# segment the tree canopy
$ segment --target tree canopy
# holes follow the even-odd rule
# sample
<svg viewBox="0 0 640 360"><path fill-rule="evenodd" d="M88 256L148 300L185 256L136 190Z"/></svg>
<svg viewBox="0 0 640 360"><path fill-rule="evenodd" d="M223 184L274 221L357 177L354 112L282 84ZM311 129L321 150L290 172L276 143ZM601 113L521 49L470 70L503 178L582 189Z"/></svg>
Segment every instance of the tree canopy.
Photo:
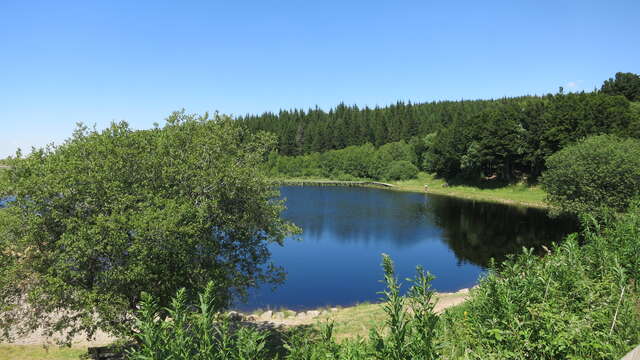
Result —
<svg viewBox="0 0 640 360"><path fill-rule="evenodd" d="M11 168L2 179L0 197L10 195L14 198L0 213L0 326L7 336L10 328L26 332L42 326L50 332L59 331L72 335L80 330L92 335L98 328L116 334L129 333L132 329L131 316L144 292L154 296L163 307L178 289L185 288L188 296L193 296L212 279L216 284L216 307L223 308L249 288L263 282L279 283L283 278L283 271L269 262L268 243L280 243L295 228L279 217L283 204L275 199L277 192L255 169L275 143L270 135L249 133L227 118L189 115L183 111L171 114L164 127L135 132L124 122L113 124L102 132L80 127L66 143L33 151L29 156L10 159Z"/></svg>
<svg viewBox="0 0 640 360"><path fill-rule="evenodd" d="M388 143L406 142L413 147L415 159L408 160L423 169L448 179L476 180L483 177L508 182L525 178L535 179L546 169L545 158L571 143L588 136L602 134L615 134L640 138L640 108L638 94L640 87L637 74L617 73L615 79L606 80L601 91L573 93L564 93L489 100L469 100L422 103L410 103L400 102L386 107L362 108L341 104L327 112L317 108L306 111L299 109L253 115L242 116L235 119L254 131L269 131L278 137L278 154L285 156L299 156L370 145L378 149ZM368 177L383 178L382 172Z"/></svg>
<svg viewBox="0 0 640 360"><path fill-rule="evenodd" d="M610 95L620 95L624 96L631 101L640 101L640 76L633 73L627 73L617 72L615 77L605 81L601 89L602 92Z"/></svg>
<svg viewBox="0 0 640 360"><path fill-rule="evenodd" d="M618 211L625 211L632 200L640 194L640 141L635 139L624 139L611 135L603 135L591 137L569 146L550 156L547 160L548 169L543 175L541 181L544 188L548 193L548 201L564 212L579 214L586 213L599 213L601 209L608 208Z"/></svg>
<svg viewBox="0 0 640 360"><path fill-rule="evenodd" d="M508 181L525 176L537 178L546 167L546 157L571 144L587 136L602 134L614 134L628 136L640 136L637 132L639 117L629 101L621 96L612 96L600 93L572 93L551 95L542 98L498 103L468 119L456 120L438 132L432 144L424 156L426 169L446 178L463 177L469 178L488 177L495 177Z"/></svg>

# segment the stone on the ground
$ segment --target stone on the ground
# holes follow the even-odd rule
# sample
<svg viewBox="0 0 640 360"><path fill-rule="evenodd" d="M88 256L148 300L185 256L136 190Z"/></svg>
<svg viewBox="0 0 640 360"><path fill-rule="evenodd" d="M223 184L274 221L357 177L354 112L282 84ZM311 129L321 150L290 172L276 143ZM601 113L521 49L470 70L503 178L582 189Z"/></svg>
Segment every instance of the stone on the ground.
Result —
<svg viewBox="0 0 640 360"><path fill-rule="evenodd" d="M297 319L305 319L306 317L306 316L305 312L300 312L295 315L296 320Z"/></svg>
<svg viewBox="0 0 640 360"><path fill-rule="evenodd" d="M271 310L268 310L261 314L260 319L266 321L268 321L272 319L273 313Z"/></svg>
<svg viewBox="0 0 640 360"><path fill-rule="evenodd" d="M284 312L277 312L273 314L273 319L278 320L282 320L286 317L285 316Z"/></svg>
<svg viewBox="0 0 640 360"><path fill-rule="evenodd" d="M469 289L468 288L464 288L457 291L457 292L461 294L465 294L469 293Z"/></svg>
<svg viewBox="0 0 640 360"><path fill-rule="evenodd" d="M235 321L242 321L244 317L243 316L242 314L235 311L230 311L228 314L230 320Z"/></svg>
<svg viewBox="0 0 640 360"><path fill-rule="evenodd" d="M335 312L339 310L338 308L334 307L330 309L331 312Z"/></svg>
<svg viewBox="0 0 640 360"><path fill-rule="evenodd" d="M307 316L313 318L318 317L320 314L320 312L316 310L310 310L312 311L307 311Z"/></svg>

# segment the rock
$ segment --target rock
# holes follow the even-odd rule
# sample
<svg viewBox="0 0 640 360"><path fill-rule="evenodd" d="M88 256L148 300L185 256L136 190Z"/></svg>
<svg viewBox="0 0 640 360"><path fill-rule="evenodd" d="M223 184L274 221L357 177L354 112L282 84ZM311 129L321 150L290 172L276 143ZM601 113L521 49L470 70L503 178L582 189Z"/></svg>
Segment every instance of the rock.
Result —
<svg viewBox="0 0 640 360"><path fill-rule="evenodd" d="M268 321L272 319L273 313L271 310L267 310L269 311L266 311L260 315L260 319L264 321Z"/></svg>
<svg viewBox="0 0 640 360"><path fill-rule="evenodd" d="M462 294L467 294L469 293L469 289L467 288L463 288L459 290L458 289L457 293Z"/></svg>
<svg viewBox="0 0 640 360"><path fill-rule="evenodd" d="M300 312L295 315L296 320L297 319L305 319L306 317L306 316L305 312Z"/></svg>
<svg viewBox="0 0 640 360"><path fill-rule="evenodd" d="M329 310L332 312L337 312L339 309L335 307L334 307Z"/></svg>
<svg viewBox="0 0 640 360"><path fill-rule="evenodd" d="M233 321L241 321L245 318L244 317L242 314L235 311L230 311L228 314L230 320Z"/></svg>
<svg viewBox="0 0 640 360"><path fill-rule="evenodd" d="M329 314L329 311L325 310L323 310L320 312L320 316L325 316Z"/></svg>
<svg viewBox="0 0 640 360"><path fill-rule="evenodd" d="M319 316L320 314L320 312L316 310L311 310L313 311L307 311L307 313L306 313L308 317L314 318Z"/></svg>
<svg viewBox="0 0 640 360"><path fill-rule="evenodd" d="M285 316L284 312L277 312L273 314L273 319L276 320L282 320L286 317Z"/></svg>

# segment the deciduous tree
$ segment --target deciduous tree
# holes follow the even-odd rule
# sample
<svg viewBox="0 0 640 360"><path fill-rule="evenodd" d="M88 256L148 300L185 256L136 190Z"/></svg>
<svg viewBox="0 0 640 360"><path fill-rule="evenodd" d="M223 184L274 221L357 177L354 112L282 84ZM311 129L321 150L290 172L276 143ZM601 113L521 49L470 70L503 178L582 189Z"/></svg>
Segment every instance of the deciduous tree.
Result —
<svg viewBox="0 0 640 360"><path fill-rule="evenodd" d="M132 330L131 315L138 305L142 291L151 294L165 307L176 290L184 287L188 296L193 295L212 279L216 284L216 307L222 308L260 282L277 283L283 279L283 271L269 262L268 243L280 243L295 228L279 217L283 205L274 199L278 194L256 169L268 150L273 147L273 138L262 134L252 135L224 117L199 117L177 112L168 117L165 127L146 131L134 131L125 123L115 123L102 132L79 127L73 137L61 146L39 149L19 160L10 160L12 166L0 187L1 195L13 195L16 199L0 212L0 327L7 334L10 329L26 332L43 325L48 332L62 331L71 335L80 331L92 334L99 329L116 334L127 334Z"/></svg>

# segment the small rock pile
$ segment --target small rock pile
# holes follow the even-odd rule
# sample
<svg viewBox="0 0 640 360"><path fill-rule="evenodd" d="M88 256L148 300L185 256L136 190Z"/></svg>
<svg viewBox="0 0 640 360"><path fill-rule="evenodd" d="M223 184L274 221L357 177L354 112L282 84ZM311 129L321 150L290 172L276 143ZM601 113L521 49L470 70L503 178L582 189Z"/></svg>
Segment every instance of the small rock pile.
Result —
<svg viewBox="0 0 640 360"><path fill-rule="evenodd" d="M244 321L257 323L258 322L263 322L281 325L293 325L301 323L306 323L318 317L329 315L330 313L338 311L338 308L330 308L330 309L302 311L298 312L289 310L281 311L275 311L269 310L256 314L244 314L234 311L228 313L231 319L235 321Z"/></svg>

